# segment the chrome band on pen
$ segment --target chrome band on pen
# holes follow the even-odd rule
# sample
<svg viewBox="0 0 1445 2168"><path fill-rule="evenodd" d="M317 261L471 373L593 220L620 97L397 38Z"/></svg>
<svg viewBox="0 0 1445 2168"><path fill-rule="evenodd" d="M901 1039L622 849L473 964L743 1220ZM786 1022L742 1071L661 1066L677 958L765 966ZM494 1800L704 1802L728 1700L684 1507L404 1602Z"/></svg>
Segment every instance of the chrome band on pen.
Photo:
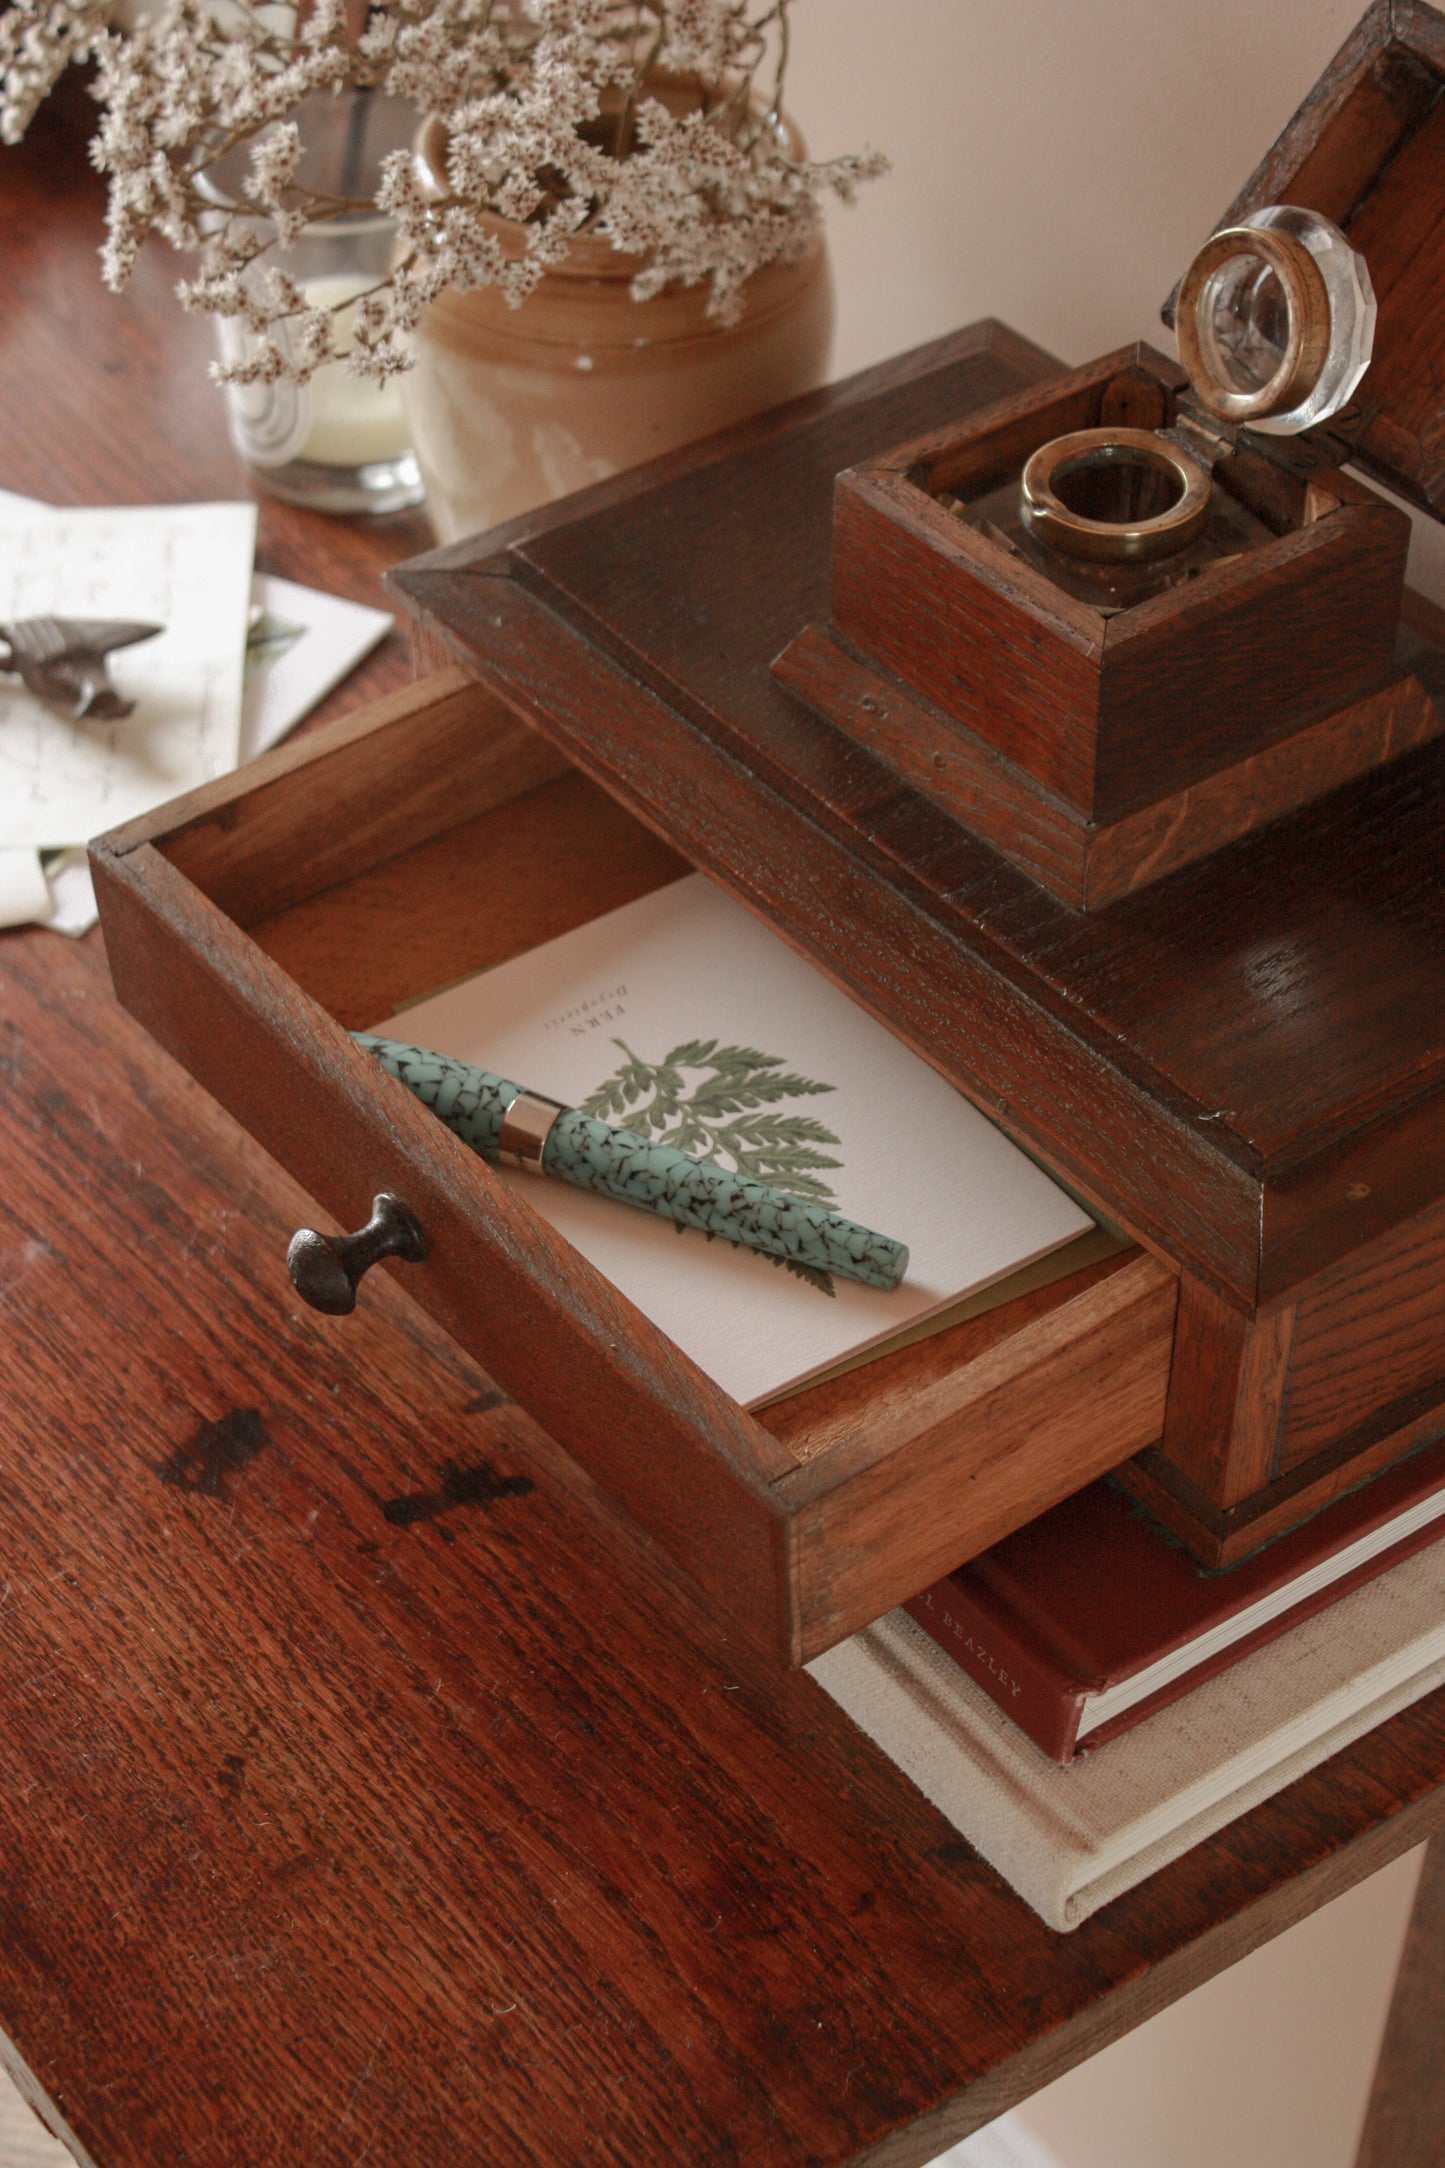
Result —
<svg viewBox="0 0 1445 2168"><path fill-rule="evenodd" d="M497 1162L526 1171L541 1172L544 1148L558 1116L567 1110L564 1104L522 1089L512 1101L505 1114L496 1147Z"/></svg>

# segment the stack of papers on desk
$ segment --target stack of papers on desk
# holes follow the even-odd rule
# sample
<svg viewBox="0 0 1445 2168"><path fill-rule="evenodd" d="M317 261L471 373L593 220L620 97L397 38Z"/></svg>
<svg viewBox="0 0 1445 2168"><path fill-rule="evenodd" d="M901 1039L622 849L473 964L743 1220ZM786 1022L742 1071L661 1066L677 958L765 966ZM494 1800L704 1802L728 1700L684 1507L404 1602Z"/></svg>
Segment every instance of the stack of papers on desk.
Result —
<svg viewBox="0 0 1445 2168"><path fill-rule="evenodd" d="M255 530L255 508L237 503L111 510L0 509L0 623L43 615L147 621L163 626L159 635L111 657L111 678L135 711L119 721L70 721L11 678L0 683L0 848L77 844L235 766L239 748L242 684Z"/></svg>
<svg viewBox="0 0 1445 2168"><path fill-rule="evenodd" d="M60 510L0 491L0 623L43 615L127 619L162 624L159 636L112 655L109 674L135 710L120 721L72 722L30 693L17 678L0 677L0 926L37 919L70 934L85 931L96 915L83 848L86 839L228 771L276 741L375 645L392 623L390 615L252 573L257 508L239 503Z"/></svg>

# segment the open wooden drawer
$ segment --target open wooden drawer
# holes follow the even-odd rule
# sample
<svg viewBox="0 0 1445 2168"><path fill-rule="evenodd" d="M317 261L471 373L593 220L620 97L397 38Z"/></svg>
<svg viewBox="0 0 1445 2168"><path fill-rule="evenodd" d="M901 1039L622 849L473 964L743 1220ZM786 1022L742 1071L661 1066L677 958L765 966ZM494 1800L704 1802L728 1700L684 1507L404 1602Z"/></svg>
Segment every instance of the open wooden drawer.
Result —
<svg viewBox="0 0 1445 2168"><path fill-rule="evenodd" d="M752 1416L710 1381L532 1209L347 1038L406 1001L527 949L690 870L686 862L461 670L447 670L102 839L91 852L116 991L129 1009L343 1225L364 1222L374 1191L395 1190L417 1213L428 1239L427 1260L404 1268L406 1286L676 1558L748 1637L792 1665L806 1660L1160 1435L1168 1381L1177 1277L1150 1255L1130 1249ZM277 1258L278 1297L290 1296Z"/></svg>

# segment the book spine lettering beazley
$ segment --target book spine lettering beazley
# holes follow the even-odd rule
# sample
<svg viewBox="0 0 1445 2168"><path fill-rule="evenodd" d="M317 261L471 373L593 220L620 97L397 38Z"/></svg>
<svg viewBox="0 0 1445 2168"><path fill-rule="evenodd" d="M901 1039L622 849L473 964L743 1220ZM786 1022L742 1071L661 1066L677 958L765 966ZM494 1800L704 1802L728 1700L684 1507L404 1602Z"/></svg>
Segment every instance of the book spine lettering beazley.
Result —
<svg viewBox="0 0 1445 2168"><path fill-rule="evenodd" d="M1002 1620L994 1616L952 1575L909 1599L903 1608L1050 1758L1064 1763L1073 1757L1083 1702L1092 1682L1071 1681L1061 1677Z"/></svg>
<svg viewBox="0 0 1445 2168"><path fill-rule="evenodd" d="M1183 1645L1197 1648L1195 1660L1172 1668L1153 1685L1147 1677L1153 1656L1170 1652L1166 1635L1157 1651L1141 1645L1133 1662L1113 1675L1086 1673L1083 1660L1068 1661L1070 1648L1083 1652L1067 1618L1036 1617L1037 1639L1030 1628L1030 1590L1011 1585L1016 1617L1007 1616L1009 1583L992 1589L982 1569L965 1567L910 1599L903 1608L1043 1752L1060 1763L1108 1742L1421 1550L1445 1541L1445 1514L1418 1521L1416 1513L1393 1516L1387 1527L1400 1529L1398 1536L1320 1586L1301 1575L1298 1594L1253 1626L1241 1617L1239 1634L1222 1642L1200 1631ZM1131 1676L1139 1679L1140 1691L1111 1713L1100 1708L1097 1697ZM1425 1498L1438 1495L1440 1487L1424 1454L1415 1465L1393 1474L1396 1491L1411 1477L1426 1478ZM1233 1575L1213 1584L1224 1596ZM1366 1500L1341 1501L1358 1513Z"/></svg>

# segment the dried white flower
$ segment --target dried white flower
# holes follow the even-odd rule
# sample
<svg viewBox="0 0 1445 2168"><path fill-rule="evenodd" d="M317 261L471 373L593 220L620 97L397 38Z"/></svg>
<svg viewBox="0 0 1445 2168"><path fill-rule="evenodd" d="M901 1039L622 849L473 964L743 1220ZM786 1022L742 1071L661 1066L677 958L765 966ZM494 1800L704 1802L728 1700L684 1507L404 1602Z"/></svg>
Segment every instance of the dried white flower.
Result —
<svg viewBox="0 0 1445 2168"><path fill-rule="evenodd" d="M255 141L251 152L250 173L245 183L245 192L259 205L280 208L287 191L294 187L301 154L300 132L294 121L277 125Z"/></svg>
<svg viewBox="0 0 1445 2168"><path fill-rule="evenodd" d="M124 37L103 28L109 0L12 0L0 15L0 137L14 142L71 58L94 57L102 116L91 154L110 182L103 277L122 287L151 232L200 258L178 290L184 306L242 323L252 336L245 357L217 371L231 382L303 381L340 351L357 374L380 379L411 366L406 340L440 292L493 285L518 305L584 229L642 264L631 289L640 301L674 283L709 286L708 311L726 324L740 315L747 280L768 263L794 258L809 246L824 196L848 200L885 162L868 152L819 164L793 157L780 115L791 0L378 0L356 36L338 0L172 0ZM345 85L380 90L441 121L448 141L444 191L429 195L406 152L385 159L371 197L344 202L303 186L302 132L291 116L309 100ZM343 306L318 308L298 281L268 259L294 245L302 230L360 205L389 214L398 232L398 265L375 291ZM251 144L243 204L218 206L200 176L228 150ZM504 220L522 231L522 245L503 246Z"/></svg>
<svg viewBox="0 0 1445 2168"><path fill-rule="evenodd" d="M20 141L40 104L71 61L86 57L109 12L109 0L21 0L0 12L0 141L13 144Z"/></svg>

